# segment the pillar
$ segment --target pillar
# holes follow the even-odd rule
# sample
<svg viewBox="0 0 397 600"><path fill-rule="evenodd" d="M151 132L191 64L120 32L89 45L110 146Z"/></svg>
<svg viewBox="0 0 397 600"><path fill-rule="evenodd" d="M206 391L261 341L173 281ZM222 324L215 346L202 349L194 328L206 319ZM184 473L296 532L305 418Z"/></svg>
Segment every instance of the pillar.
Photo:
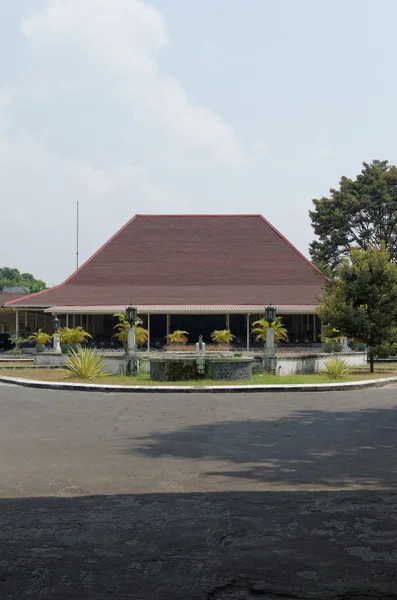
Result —
<svg viewBox="0 0 397 600"><path fill-rule="evenodd" d="M76 326L76 316L74 313L73 316L72 327L75 328Z"/></svg>
<svg viewBox="0 0 397 600"><path fill-rule="evenodd" d="M226 314L226 329L229 330L230 330L230 314Z"/></svg>
<svg viewBox="0 0 397 600"><path fill-rule="evenodd" d="M246 346L248 352L250 348L250 314L247 314L246 319L246 327L247 331L246 336Z"/></svg>
<svg viewBox="0 0 397 600"><path fill-rule="evenodd" d="M19 333L19 311L20 310L16 309L16 315L15 328L15 332L17 336Z"/></svg>
<svg viewBox="0 0 397 600"><path fill-rule="evenodd" d="M38 315L39 314L35 313L35 318L34 323L35 331L37 331L38 325Z"/></svg>
<svg viewBox="0 0 397 600"><path fill-rule="evenodd" d="M69 328L69 314L66 314L66 327Z"/></svg>
<svg viewBox="0 0 397 600"><path fill-rule="evenodd" d="M168 343L168 337L170 333L170 316L168 313L166 316L166 325L167 345Z"/></svg>
<svg viewBox="0 0 397 600"><path fill-rule="evenodd" d="M25 329L25 331L28 325L28 313L29 312L25 311L24 319L24 323Z"/></svg>
<svg viewBox="0 0 397 600"><path fill-rule="evenodd" d="M317 339L316 324L316 315L313 315L313 343L316 343Z"/></svg>
<svg viewBox="0 0 397 600"><path fill-rule="evenodd" d="M148 352L150 349L150 314L148 314L147 317L147 330L148 332L147 347Z"/></svg>

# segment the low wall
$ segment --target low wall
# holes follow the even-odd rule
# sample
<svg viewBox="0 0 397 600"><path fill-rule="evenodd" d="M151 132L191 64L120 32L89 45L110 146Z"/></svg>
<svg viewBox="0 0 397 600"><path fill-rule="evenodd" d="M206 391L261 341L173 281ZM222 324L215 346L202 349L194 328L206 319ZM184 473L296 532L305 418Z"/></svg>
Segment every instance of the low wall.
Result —
<svg viewBox="0 0 397 600"><path fill-rule="evenodd" d="M223 380L238 381L243 380L248 381L252 379L252 371L253 359L236 358L232 359L208 359L208 371L211 378L215 380Z"/></svg>
<svg viewBox="0 0 397 600"><path fill-rule="evenodd" d="M365 352L358 352L354 353L317 354L302 356L277 356L277 374L281 375L306 374L317 373L325 368L325 362L331 358L336 356L342 360L345 360L348 365L352 367L357 366L365 366L367 356Z"/></svg>
<svg viewBox="0 0 397 600"><path fill-rule="evenodd" d="M319 372L325 368L325 361L334 356L346 361L349 366L353 367L366 365L367 356L366 352L356 352L352 353L339 353L335 354L321 353L316 353L304 355L290 355L282 354L277 356L277 375L309 374ZM216 379L239 379L237 365L233 377L227 364L240 363L239 358L216 358L207 355L208 375ZM126 373L128 358L122 355L104 355L102 363L110 374ZM34 355L34 363L39 366L62 367L68 355L45 352ZM245 371L241 378L247 379L247 368L255 372L261 372L264 368L264 356L260 354L249 358L245 357L241 360L242 368ZM151 357L146 355L140 358L140 371L144 373L150 373L150 361L162 362L165 357L161 356ZM188 356L183 357L179 355L176 362L190 363L192 369L195 370L195 358ZM175 358L167 356L168 360ZM157 368L161 370L162 366Z"/></svg>
<svg viewBox="0 0 397 600"><path fill-rule="evenodd" d="M124 356L117 355L115 356L104 356L101 362L101 364L109 373L113 375L126 373L129 359ZM66 354L58 354L47 352L39 353L34 356L34 361L35 365L40 366L62 367L67 359L68 355Z"/></svg>

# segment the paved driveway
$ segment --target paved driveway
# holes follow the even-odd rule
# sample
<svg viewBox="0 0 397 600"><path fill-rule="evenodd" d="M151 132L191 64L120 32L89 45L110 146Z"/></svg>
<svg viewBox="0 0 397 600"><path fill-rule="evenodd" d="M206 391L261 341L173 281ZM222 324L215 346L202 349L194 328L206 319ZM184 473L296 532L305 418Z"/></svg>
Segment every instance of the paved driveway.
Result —
<svg viewBox="0 0 397 600"><path fill-rule="evenodd" d="M44 598L53 600L156 599L232 600L305 598L357 600L397 598L397 430L397 388L338 393L288 394L158 394L130 395L78 393L32 390L2 385L0 393L0 599Z"/></svg>

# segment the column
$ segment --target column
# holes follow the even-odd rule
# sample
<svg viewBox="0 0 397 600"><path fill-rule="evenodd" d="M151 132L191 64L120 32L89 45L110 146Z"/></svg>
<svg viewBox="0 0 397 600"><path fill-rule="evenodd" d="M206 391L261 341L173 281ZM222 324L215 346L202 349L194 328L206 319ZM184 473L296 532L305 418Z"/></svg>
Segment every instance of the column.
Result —
<svg viewBox="0 0 397 600"><path fill-rule="evenodd" d="M15 332L17 336L19 333L19 311L20 310L16 309L16 315L15 328Z"/></svg>
<svg viewBox="0 0 397 600"><path fill-rule="evenodd" d="M28 313L29 312L25 311L24 320L25 331L26 331L28 324Z"/></svg>
<svg viewBox="0 0 397 600"><path fill-rule="evenodd" d="M226 314L226 329L229 330L230 330L230 314Z"/></svg>
<svg viewBox="0 0 397 600"><path fill-rule="evenodd" d="M35 313L35 318L34 323L35 331L37 331L38 325L38 315L39 314Z"/></svg>
<svg viewBox="0 0 397 600"><path fill-rule="evenodd" d="M313 343L316 343L317 339L316 324L316 315L313 315Z"/></svg>
<svg viewBox="0 0 397 600"><path fill-rule="evenodd" d="M69 328L69 314L66 314L66 327Z"/></svg>
<svg viewBox="0 0 397 600"><path fill-rule="evenodd" d="M250 347L250 314L247 314L246 319L246 327L247 331L246 342L247 351L249 351Z"/></svg>
<svg viewBox="0 0 397 600"><path fill-rule="evenodd" d="M168 345L168 337L170 333L170 316L168 313L166 316L166 325L167 343Z"/></svg>
<svg viewBox="0 0 397 600"><path fill-rule="evenodd" d="M147 347L148 352L150 349L150 314L148 314L147 317L147 330L148 332Z"/></svg>
<svg viewBox="0 0 397 600"><path fill-rule="evenodd" d="M76 326L76 316L74 313L73 316L72 327L75 328Z"/></svg>

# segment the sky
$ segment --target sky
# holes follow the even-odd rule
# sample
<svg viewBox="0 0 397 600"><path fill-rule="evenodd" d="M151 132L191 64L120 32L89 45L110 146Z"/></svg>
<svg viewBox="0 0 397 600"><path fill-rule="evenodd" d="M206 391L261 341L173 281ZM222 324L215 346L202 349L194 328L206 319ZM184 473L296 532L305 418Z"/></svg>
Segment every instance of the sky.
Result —
<svg viewBox="0 0 397 600"><path fill-rule="evenodd" d="M71 274L76 266L76 201L80 208L80 265L136 213L261 213L306 255L313 236L308 214L313 199L328 194L330 187L337 187L341 175L356 177L364 160L385 159L397 164L397 81L395 77L397 2L387 0L151 0L0 0L0 191L1 205L0 266L16 267L54 286Z"/></svg>

